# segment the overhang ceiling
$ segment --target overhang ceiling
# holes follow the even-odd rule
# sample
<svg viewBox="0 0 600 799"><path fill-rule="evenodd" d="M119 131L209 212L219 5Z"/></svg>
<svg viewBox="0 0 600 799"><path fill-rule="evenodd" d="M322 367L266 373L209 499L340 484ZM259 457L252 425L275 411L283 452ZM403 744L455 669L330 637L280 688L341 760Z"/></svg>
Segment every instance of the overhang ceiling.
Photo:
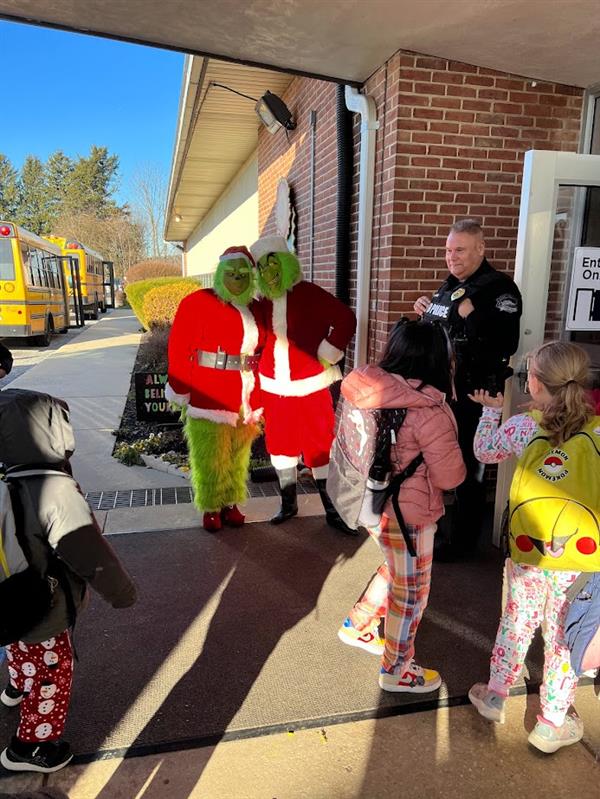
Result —
<svg viewBox="0 0 600 799"><path fill-rule="evenodd" d="M174 153L172 163L165 222L165 240L170 241L185 241L228 186L236 174L257 148L259 120L254 111L255 102L214 84L220 84L253 98L260 98L268 90L282 96L293 78L287 74L198 57L188 57L185 64Z"/></svg>
<svg viewBox="0 0 600 799"><path fill-rule="evenodd" d="M600 82L598 47L600 39L599 0L126 0L0 0L0 14L7 18L158 45L193 53L361 84L399 48L479 65L540 79L584 87Z"/></svg>

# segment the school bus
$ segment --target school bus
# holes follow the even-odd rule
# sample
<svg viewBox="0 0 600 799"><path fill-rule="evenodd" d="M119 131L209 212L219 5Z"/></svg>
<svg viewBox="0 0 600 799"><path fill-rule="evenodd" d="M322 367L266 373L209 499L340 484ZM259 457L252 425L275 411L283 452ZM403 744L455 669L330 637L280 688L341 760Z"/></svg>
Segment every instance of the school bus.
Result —
<svg viewBox="0 0 600 799"><path fill-rule="evenodd" d="M58 246L64 256L69 256L76 261L80 282L84 316L88 316L93 319L98 319L99 312L105 313L107 309L104 284L104 260L102 256L90 248L76 240L55 236L46 236L47 240ZM73 294L72 279L66 260L63 265L64 275L70 298Z"/></svg>
<svg viewBox="0 0 600 799"><path fill-rule="evenodd" d="M0 337L26 337L39 346L48 346L53 332L65 332L69 324L68 298L61 263L61 251L57 246L9 221L0 221Z"/></svg>

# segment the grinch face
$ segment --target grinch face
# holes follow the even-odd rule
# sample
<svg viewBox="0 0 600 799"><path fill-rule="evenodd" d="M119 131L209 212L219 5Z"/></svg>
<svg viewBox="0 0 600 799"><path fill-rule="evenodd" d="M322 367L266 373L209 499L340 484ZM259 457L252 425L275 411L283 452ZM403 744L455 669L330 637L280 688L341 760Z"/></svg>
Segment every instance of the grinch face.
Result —
<svg viewBox="0 0 600 799"><path fill-rule="evenodd" d="M223 273L223 283L226 288L233 296L237 297L246 292L250 285L251 275L251 268L243 258L228 260Z"/></svg>
<svg viewBox="0 0 600 799"><path fill-rule="evenodd" d="M268 253L259 259L258 268L264 289L269 297L274 298L282 296L285 292L282 282L283 269L279 258L276 253Z"/></svg>

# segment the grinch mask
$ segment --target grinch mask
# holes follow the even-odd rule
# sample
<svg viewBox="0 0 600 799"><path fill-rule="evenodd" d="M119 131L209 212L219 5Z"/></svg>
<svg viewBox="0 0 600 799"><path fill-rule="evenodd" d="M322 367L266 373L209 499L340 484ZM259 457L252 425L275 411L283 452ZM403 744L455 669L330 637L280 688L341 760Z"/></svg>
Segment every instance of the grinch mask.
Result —
<svg viewBox="0 0 600 799"><path fill-rule="evenodd" d="M253 271L246 260L240 257L219 262L215 276L214 285L215 292L226 302L233 302L239 305L246 305L252 300L254 292L254 276Z"/></svg>
<svg viewBox="0 0 600 799"><path fill-rule="evenodd" d="M278 253L270 252L261 257L258 262L258 283L259 289L263 295L270 299L275 299L281 297L295 285L301 278L300 265L296 256L290 253Z"/></svg>

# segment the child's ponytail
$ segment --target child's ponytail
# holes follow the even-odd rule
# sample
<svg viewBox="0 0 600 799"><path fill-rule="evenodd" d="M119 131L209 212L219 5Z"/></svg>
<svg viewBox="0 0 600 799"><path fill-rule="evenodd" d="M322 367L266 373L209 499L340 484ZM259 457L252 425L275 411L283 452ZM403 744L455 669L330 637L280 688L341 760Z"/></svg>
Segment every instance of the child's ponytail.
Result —
<svg viewBox="0 0 600 799"><path fill-rule="evenodd" d="M530 370L547 389L552 399L544 409L540 425L548 434L549 439L553 446L558 446L581 430L594 413L587 388L589 377L589 356L582 348L567 342L550 342L537 349L530 358Z"/></svg>

